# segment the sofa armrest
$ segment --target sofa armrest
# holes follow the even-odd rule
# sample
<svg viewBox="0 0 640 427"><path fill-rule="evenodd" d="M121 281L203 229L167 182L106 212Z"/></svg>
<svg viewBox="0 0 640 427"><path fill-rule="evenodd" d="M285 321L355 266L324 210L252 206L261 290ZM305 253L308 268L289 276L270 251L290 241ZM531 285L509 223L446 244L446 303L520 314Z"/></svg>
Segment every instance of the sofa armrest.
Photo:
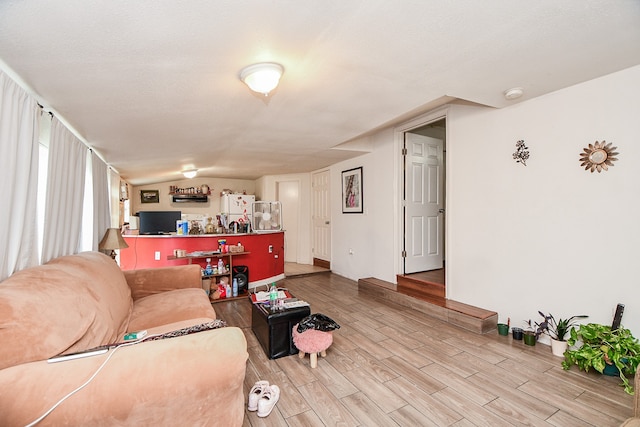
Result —
<svg viewBox="0 0 640 427"><path fill-rule="evenodd" d="M244 399L243 384L248 356L245 337L239 328L228 327L178 337L140 343L110 351L103 355L50 364L45 361L34 362L0 370L0 412L3 426L23 426L37 418L69 392L84 383L99 367L111 353L111 358L91 382L48 415L38 426L57 425L148 425L161 426L192 425L207 426L211 425L242 426L244 414Z"/></svg>
<svg viewBox="0 0 640 427"><path fill-rule="evenodd" d="M202 288L201 267L197 264L186 265L134 270L127 270L123 271L124 275L131 290L133 301L143 297L168 291L177 289L192 288Z"/></svg>

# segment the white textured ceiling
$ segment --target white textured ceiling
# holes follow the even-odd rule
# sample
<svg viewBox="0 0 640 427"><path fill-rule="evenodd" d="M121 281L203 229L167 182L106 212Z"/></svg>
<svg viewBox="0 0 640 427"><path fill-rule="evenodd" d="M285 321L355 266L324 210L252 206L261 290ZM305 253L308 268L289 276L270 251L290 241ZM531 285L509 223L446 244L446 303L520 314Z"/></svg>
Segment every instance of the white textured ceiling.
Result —
<svg viewBox="0 0 640 427"><path fill-rule="evenodd" d="M453 97L498 108L640 64L640 0L454 0L192 0L188 1L142 0L68 0L62 1L0 0L0 65L34 92L39 101L72 127L133 185L181 179L180 171L192 167L200 169L199 176L254 179L266 175L311 171L359 154L342 144L409 114L418 114ZM280 62L286 69L279 88L267 98L252 93L237 79L241 67L260 61ZM525 89L525 96L517 101L505 101L503 91L516 85Z"/></svg>

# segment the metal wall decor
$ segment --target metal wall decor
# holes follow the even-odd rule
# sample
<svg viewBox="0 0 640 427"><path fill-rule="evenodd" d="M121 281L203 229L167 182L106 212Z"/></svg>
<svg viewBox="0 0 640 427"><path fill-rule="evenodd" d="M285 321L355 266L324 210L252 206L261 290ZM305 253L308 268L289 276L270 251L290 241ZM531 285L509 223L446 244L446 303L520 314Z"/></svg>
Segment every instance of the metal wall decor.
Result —
<svg viewBox="0 0 640 427"><path fill-rule="evenodd" d="M513 158L517 163L521 163L525 166L526 166L526 162L529 158L530 154L529 153L528 148L525 144L524 140L519 140L516 144L516 150L513 154Z"/></svg>
<svg viewBox="0 0 640 427"><path fill-rule="evenodd" d="M614 161L618 160L615 156L619 154L617 151L617 147L612 146L612 142L607 144L604 140L601 143L597 141L593 144L589 144L587 148L584 148L582 153L580 155L581 166L583 166L592 173L596 170L599 174L604 168L605 172L609 166L613 166Z"/></svg>

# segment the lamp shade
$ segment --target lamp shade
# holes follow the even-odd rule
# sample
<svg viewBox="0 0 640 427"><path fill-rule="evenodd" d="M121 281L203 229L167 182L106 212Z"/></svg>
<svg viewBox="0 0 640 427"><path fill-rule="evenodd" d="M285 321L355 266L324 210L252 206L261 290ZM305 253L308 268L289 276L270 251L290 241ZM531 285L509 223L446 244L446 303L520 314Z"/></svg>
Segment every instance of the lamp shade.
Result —
<svg viewBox="0 0 640 427"><path fill-rule="evenodd" d="M241 70L240 75L240 79L253 91L264 94L266 96L278 86L281 77L285 69L280 64L274 63L259 63L248 66Z"/></svg>
<svg viewBox="0 0 640 427"><path fill-rule="evenodd" d="M103 238L99 244L99 250L113 250L117 249L128 248L128 245L121 235L120 229L116 228L108 228Z"/></svg>

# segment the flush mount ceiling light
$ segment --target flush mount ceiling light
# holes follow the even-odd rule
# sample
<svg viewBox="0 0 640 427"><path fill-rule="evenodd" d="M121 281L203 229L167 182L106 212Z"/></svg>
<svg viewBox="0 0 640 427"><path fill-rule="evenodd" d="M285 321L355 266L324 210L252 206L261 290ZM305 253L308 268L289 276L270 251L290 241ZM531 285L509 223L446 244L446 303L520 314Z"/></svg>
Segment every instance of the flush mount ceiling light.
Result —
<svg viewBox="0 0 640 427"><path fill-rule="evenodd" d="M522 96L524 92L522 88L518 87L516 88L512 88L505 91L504 92L504 97L508 100L513 100L518 98Z"/></svg>
<svg viewBox="0 0 640 427"><path fill-rule="evenodd" d="M192 169L194 170L187 170L182 172L185 178L189 178L190 179L195 177L197 173L197 169Z"/></svg>
<svg viewBox="0 0 640 427"><path fill-rule="evenodd" d="M274 63L257 63L243 68L240 72L240 79L253 91L264 94L266 97L273 90L276 88L285 69L280 64Z"/></svg>

